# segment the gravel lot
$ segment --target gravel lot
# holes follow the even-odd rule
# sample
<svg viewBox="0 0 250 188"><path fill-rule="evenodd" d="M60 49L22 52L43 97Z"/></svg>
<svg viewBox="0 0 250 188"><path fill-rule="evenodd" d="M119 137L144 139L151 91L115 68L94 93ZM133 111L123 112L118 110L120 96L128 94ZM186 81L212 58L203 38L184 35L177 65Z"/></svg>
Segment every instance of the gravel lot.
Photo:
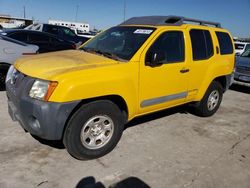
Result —
<svg viewBox="0 0 250 188"><path fill-rule="evenodd" d="M53 147L39 142L23 131L19 124L11 120L7 112L7 105L5 92L0 92L0 188L24 188L35 187L48 188L52 187L69 188L73 187L84 188L89 182L96 188L117 184L116 188L139 187L144 185L144 187L163 188L192 187L203 188L250 188L250 88L242 86L235 86L225 94L220 110L211 118L201 118L185 112L183 106L136 119L129 124L115 150L100 159L87 161L79 161L73 158L58 144Z"/></svg>

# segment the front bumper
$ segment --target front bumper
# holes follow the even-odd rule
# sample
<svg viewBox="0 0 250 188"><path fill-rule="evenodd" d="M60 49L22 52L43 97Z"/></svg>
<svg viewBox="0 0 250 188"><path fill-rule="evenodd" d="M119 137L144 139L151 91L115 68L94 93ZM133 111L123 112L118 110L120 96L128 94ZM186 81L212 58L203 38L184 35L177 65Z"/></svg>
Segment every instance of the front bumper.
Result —
<svg viewBox="0 0 250 188"><path fill-rule="evenodd" d="M9 81L6 84L6 91L8 99L8 110L11 117L14 121L18 121L24 129L32 134L45 139L52 140L60 140L62 137L65 125L68 118L73 110L79 102L79 101L64 103L46 102L37 100L29 97L28 93L33 84L35 79L24 75L20 72L14 84Z"/></svg>

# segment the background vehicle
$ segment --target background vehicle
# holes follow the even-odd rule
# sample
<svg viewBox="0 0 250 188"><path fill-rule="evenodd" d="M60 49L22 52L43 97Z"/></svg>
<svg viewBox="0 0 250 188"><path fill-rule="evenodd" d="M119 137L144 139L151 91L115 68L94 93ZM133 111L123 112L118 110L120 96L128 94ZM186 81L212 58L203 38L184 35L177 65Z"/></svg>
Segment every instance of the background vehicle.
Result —
<svg viewBox="0 0 250 188"><path fill-rule="evenodd" d="M76 31L78 36L80 36L88 38L92 38L97 34L89 32L81 33L80 33Z"/></svg>
<svg viewBox="0 0 250 188"><path fill-rule="evenodd" d="M23 128L32 134L44 139L53 140L62 140L69 153L77 159L91 159L103 156L111 151L119 141L123 132L125 123L136 117L187 103L192 103L198 116L207 117L211 116L219 109L224 93L228 88L231 81L235 58L233 40L229 32L218 23L173 16L149 16L132 18L117 26L104 31L82 46L79 50L50 53L27 60L22 59L15 63L15 67L8 74L10 78L15 76L15 72L19 73L17 80L18 85L12 84L10 79L6 81L9 109L9 113L13 120L18 120ZM28 75L23 79L23 75Z"/></svg>
<svg viewBox="0 0 250 188"><path fill-rule="evenodd" d="M241 82L248 83L250 83L250 49L247 50L240 55L242 56L237 57L236 60L236 67L234 75L234 80Z"/></svg>
<svg viewBox="0 0 250 188"><path fill-rule="evenodd" d="M250 49L250 43L242 42L240 42L236 41L238 42L234 42L235 48L235 54L238 56L242 54L243 52L249 49Z"/></svg>
<svg viewBox="0 0 250 188"><path fill-rule="evenodd" d="M22 56L36 54L39 48L37 47L39 46L25 44L25 43L3 36L0 35L0 90L4 90L5 86L5 80L7 72L10 66L14 63L16 59Z"/></svg>
<svg viewBox="0 0 250 188"><path fill-rule="evenodd" d="M31 30L33 30L46 32L57 36L58 38L69 41L74 42L76 45L78 47L89 39L89 38L77 36L70 28L62 26L47 24L33 24L29 26L24 29Z"/></svg>
<svg viewBox="0 0 250 188"><path fill-rule="evenodd" d="M49 24L63 26L65 26L71 29L80 32L78 33L82 33L89 32L89 28L90 28L88 23L72 22L67 21L55 20L49 20L48 23Z"/></svg>
<svg viewBox="0 0 250 188"><path fill-rule="evenodd" d="M36 31L19 29L17 30L7 30L2 33L4 35L17 40L30 44L33 44L39 46L39 53L42 53L56 51L72 49L76 49L76 47L74 43L64 40L60 39L55 36L48 33Z"/></svg>

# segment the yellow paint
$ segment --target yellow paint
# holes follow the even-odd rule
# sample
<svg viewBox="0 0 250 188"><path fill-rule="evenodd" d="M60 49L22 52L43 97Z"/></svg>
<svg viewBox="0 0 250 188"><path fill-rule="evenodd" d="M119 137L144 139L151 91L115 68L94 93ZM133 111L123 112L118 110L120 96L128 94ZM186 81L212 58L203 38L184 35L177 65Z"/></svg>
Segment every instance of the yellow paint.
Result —
<svg viewBox="0 0 250 188"><path fill-rule="evenodd" d="M192 101L199 101L204 95L209 85L215 78L232 73L234 64L234 54L228 55L224 55L216 54L216 45L219 47L215 31L229 32L224 29L192 25L187 24L180 26L158 26L156 30L147 40L136 53L129 62L121 62L100 56L81 51L66 51L56 52L23 58L18 60L15 65L16 69L29 76L40 79L46 80L57 81L58 85L48 101L54 102L67 102L88 99L102 96L115 95L122 97L126 103L128 108L128 120L134 117ZM185 40L185 62L166 64L153 68L145 65L145 55L148 49L153 43L164 31L183 31ZM203 61L193 61L191 43L189 35L189 30L193 28L210 30L214 46L214 54L210 59ZM188 97L181 99L168 101L163 103L142 108L140 105L142 101L154 98L176 94L183 92L188 92ZM187 73L183 74L179 71L184 68L191 70Z"/></svg>

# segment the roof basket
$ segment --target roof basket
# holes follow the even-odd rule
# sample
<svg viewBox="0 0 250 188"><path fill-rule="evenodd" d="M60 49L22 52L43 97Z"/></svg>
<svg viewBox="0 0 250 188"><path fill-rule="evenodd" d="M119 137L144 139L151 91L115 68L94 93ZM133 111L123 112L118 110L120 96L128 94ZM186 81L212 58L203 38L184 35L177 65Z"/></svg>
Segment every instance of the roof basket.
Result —
<svg viewBox="0 0 250 188"><path fill-rule="evenodd" d="M195 19L188 18L177 16L147 16L143 17L134 17L127 20L121 24L119 25L153 25L157 26L164 25L169 25L178 26L189 23L202 25L207 26L212 26L216 27L221 28L221 24L220 23L207 21Z"/></svg>

